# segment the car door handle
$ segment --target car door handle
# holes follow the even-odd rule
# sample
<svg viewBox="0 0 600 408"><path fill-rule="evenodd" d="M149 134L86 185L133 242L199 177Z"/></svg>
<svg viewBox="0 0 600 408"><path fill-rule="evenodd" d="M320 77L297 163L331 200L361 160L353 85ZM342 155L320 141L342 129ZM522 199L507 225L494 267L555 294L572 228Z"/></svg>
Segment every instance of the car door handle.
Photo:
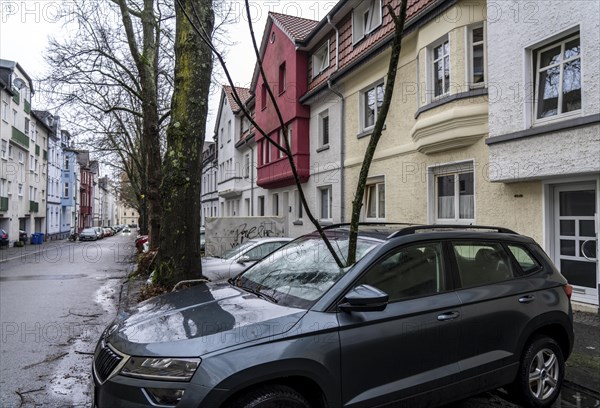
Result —
<svg viewBox="0 0 600 408"><path fill-rule="evenodd" d="M440 321L446 321L455 319L460 316L460 313L458 312L448 312L440 315L438 315L437 320Z"/></svg>
<svg viewBox="0 0 600 408"><path fill-rule="evenodd" d="M535 296L533 295L526 295L528 296L524 296L520 298L519 297L519 302L523 304L527 304L530 303L535 300Z"/></svg>

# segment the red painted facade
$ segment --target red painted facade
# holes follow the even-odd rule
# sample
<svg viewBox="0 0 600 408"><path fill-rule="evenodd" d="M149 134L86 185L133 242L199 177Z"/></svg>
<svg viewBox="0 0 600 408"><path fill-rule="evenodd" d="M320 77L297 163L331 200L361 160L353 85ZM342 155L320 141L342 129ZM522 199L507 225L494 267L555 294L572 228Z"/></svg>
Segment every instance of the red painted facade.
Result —
<svg viewBox="0 0 600 408"><path fill-rule="evenodd" d="M78 219L78 232L81 232L85 228L93 226L92 202L93 198L93 173L88 169L82 167L80 171L80 203Z"/></svg>
<svg viewBox="0 0 600 408"><path fill-rule="evenodd" d="M296 50L294 42L276 25L269 22L265 28L269 29L266 47L263 58L263 65L266 76L274 94L281 112L284 122L291 130L291 137L292 153L302 182L306 182L309 177L310 160L309 153L309 132L310 108L298 102L299 98L307 92L308 82L307 74L308 70L308 53ZM257 184L264 188L277 188L292 185L294 180L288 160L264 137L257 133L256 137L258 152L258 165ZM281 130L280 123L275 109L268 95L264 90L262 78L259 74L256 84L255 93L256 97L255 110L256 123L275 141L279 141Z"/></svg>

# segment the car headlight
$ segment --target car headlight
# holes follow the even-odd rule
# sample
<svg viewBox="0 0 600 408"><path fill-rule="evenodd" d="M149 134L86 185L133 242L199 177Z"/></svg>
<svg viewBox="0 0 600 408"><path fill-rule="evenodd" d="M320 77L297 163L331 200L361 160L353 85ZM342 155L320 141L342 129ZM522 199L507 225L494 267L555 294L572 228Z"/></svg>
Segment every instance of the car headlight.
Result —
<svg viewBox="0 0 600 408"><path fill-rule="evenodd" d="M144 379L168 381L189 381L192 377L201 362L200 358L153 358L135 357L131 356L121 370L121 375Z"/></svg>

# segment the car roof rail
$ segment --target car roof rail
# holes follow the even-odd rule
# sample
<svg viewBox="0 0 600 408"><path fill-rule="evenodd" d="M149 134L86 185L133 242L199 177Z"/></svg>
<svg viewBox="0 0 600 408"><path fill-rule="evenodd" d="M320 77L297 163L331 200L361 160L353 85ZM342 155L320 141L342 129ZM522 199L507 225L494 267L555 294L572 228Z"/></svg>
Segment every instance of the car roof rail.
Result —
<svg viewBox="0 0 600 408"><path fill-rule="evenodd" d="M407 223L387 222L360 222L358 226L384 226L388 225L393 226L406 226L410 227L416 225L413 223ZM327 230L336 228L345 227L350 227L352 223L338 223L334 224L327 225L322 227L323 230Z"/></svg>
<svg viewBox="0 0 600 408"><path fill-rule="evenodd" d="M390 238L412 234L416 233L420 231L429 230L435 231L444 230L489 230L496 231L499 233L511 234L520 235L514 231L507 228L502 227L490 226L470 225L438 224L433 224L431 225L412 225L406 228L404 228L396 232L389 237Z"/></svg>

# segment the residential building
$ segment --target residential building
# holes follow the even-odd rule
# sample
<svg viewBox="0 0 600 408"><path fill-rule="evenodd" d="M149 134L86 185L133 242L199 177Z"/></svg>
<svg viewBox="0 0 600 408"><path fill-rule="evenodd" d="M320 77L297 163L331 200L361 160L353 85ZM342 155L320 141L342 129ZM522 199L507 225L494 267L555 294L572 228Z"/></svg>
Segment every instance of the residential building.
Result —
<svg viewBox="0 0 600 408"><path fill-rule="evenodd" d="M217 187L218 179L218 168L216 142L204 142L202 171L201 192L201 225L204 226L207 217L215 217L219 216L218 203L219 205L219 199Z"/></svg>
<svg viewBox="0 0 600 408"><path fill-rule="evenodd" d="M78 217L80 212L79 203L79 184L81 172L77 158L78 152L71 148L70 135L67 131L62 131L62 141L64 164L62 167L62 180L63 192L61 198L61 234L73 232L77 232L78 228Z"/></svg>
<svg viewBox="0 0 600 408"><path fill-rule="evenodd" d="M255 68L251 87L255 95L255 120L258 126L274 141L280 146L289 147L295 163L299 182L304 185L304 191L312 191L316 188L312 183L308 184L311 172L310 129L310 107L301 103L298 99L306 93L308 84L307 75L309 64L309 56L307 52L298 48L298 44L317 26L318 22L302 18L289 16L270 12L268 17L260 48L260 54L267 81L271 88L283 122L283 127L258 67ZM297 236L314 227L303 225L303 214L294 176L287 156L262 134L257 132L254 137L257 153L257 169L256 184L268 191L263 195L257 197L258 214L285 217L287 221L287 231L290 236ZM327 214L326 221L333 219ZM333 197L329 190L329 200Z"/></svg>
<svg viewBox="0 0 600 408"><path fill-rule="evenodd" d="M34 93L32 80L18 63L0 59L0 86L1 90L0 127L0 227L9 233L10 242L18 241L19 230L24 230L29 235L35 232L46 233L46 191L47 169L47 146L50 130L43 120L35 115L31 108L31 98Z"/></svg>
<svg viewBox="0 0 600 408"><path fill-rule="evenodd" d="M96 203L97 195L96 191L98 171L98 162L90 159L88 151L77 151L77 162L80 170L79 183L79 204L78 227L78 233L85 228L99 226L99 216L94 219L94 214L99 214L98 204Z"/></svg>
<svg viewBox="0 0 600 408"><path fill-rule="evenodd" d="M62 176L63 155L61 144L61 132L60 117L53 115L47 111L41 111L35 110L34 114L42 120L51 129L48 135L48 158L46 194L46 240L63 239L67 237L61 235L62 193L63 195Z"/></svg>
<svg viewBox="0 0 600 408"><path fill-rule="evenodd" d="M107 175L98 179L98 185L100 208L100 220L99 225L105 227L110 227L117 224L116 220L118 217L118 211L116 203L115 190Z"/></svg>
<svg viewBox="0 0 600 408"><path fill-rule="evenodd" d="M139 221L139 214L137 210L131 207L124 203L118 203L117 209L118 215L117 222L121 225L125 225L129 226L133 228L137 228Z"/></svg>
<svg viewBox="0 0 600 408"><path fill-rule="evenodd" d="M574 287L573 300L598 307L600 276L597 255L597 244L600 227L600 127L600 29L599 25L600 3L583 1L562 2L538 1L535 5L536 13L529 19L514 19L509 17L511 10L509 3L493 3L495 16L504 16L487 25L489 80L496 88L489 105L489 136L486 140L489 147L489 180L504 194L495 197L500 209L494 211L494 221L498 223L505 219L519 219L518 232L533 236L538 240L563 274Z"/></svg>
<svg viewBox="0 0 600 408"><path fill-rule="evenodd" d="M215 129L215 140L217 144L218 188L220 214L228 217L241 215L240 204L243 186L246 182L242 175L242 163L241 156L235 146L241 132L241 122L236 115L240 109L233 96L233 89L228 86L224 86L221 93L221 97ZM244 103L249 95L249 90L245 88L234 88Z"/></svg>

